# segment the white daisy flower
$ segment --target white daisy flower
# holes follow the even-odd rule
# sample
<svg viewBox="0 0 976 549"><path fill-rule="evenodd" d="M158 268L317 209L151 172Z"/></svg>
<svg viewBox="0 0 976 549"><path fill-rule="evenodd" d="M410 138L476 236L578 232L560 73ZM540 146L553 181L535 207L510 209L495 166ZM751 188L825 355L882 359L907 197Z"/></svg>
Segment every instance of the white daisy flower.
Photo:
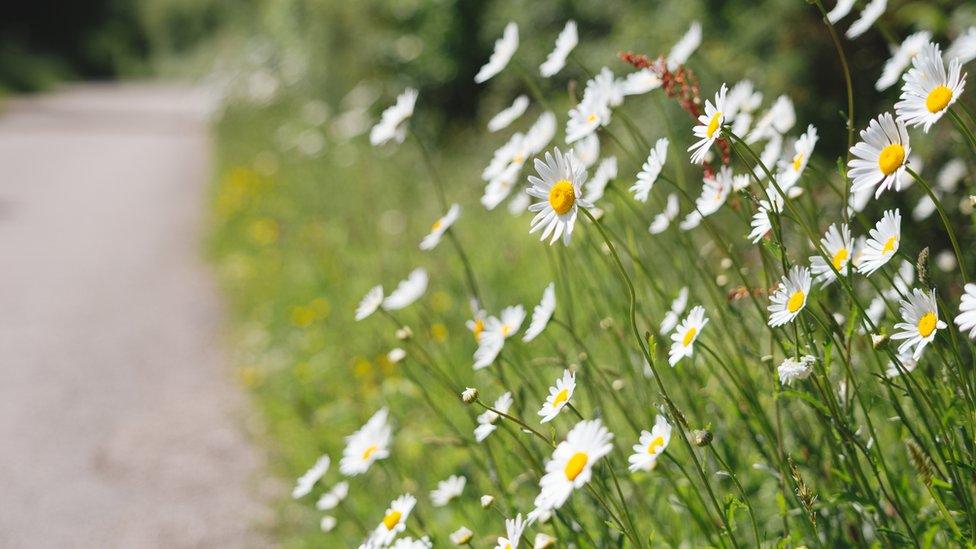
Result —
<svg viewBox="0 0 976 549"><path fill-rule="evenodd" d="M788 357L778 366L777 370L780 382L783 386L792 385L793 381L803 380L809 377L813 370L813 365L816 359L812 356L808 355L804 355L798 360L792 357Z"/></svg>
<svg viewBox="0 0 976 549"><path fill-rule="evenodd" d="M702 30L701 25L698 21L694 21L688 30L671 49L667 56L667 67L669 71L674 71L681 65L685 64L690 55L695 52L700 45L702 40Z"/></svg>
<svg viewBox="0 0 976 549"><path fill-rule="evenodd" d="M453 475L448 478L439 482L436 489L430 492L430 497L432 504L436 507L443 507L453 499L459 497L462 493L466 484L466 478L463 476Z"/></svg>
<svg viewBox="0 0 976 549"><path fill-rule="evenodd" d="M671 336L672 344L669 351L669 364L673 367L683 358L692 356L694 349L694 343L700 335L701 331L709 321L705 316L705 309L701 306L697 306L691 309L689 314L677 327L675 331Z"/></svg>
<svg viewBox="0 0 976 549"><path fill-rule="evenodd" d="M912 219L916 221L923 221L933 214L937 209L935 201L927 194L919 199L912 211ZM937 189L933 189L933 192L941 201L942 197L942 193Z"/></svg>
<svg viewBox="0 0 976 549"><path fill-rule="evenodd" d="M571 144L593 133L600 127L609 124L611 113L607 99L598 95L590 95L583 98L574 108L569 111L569 118L566 128L566 143Z"/></svg>
<svg viewBox="0 0 976 549"><path fill-rule="evenodd" d="M586 170L581 166L577 166L571 156L564 156L557 147L552 153L546 152L544 162L536 157L535 167L539 177L529 176L530 188L526 191L530 196L544 200L531 205L529 210L536 213L531 223L530 234L542 229L541 241L550 238L550 245L555 243L561 236L564 245L569 245L579 206L589 208L593 205L581 197L581 188L587 178Z"/></svg>
<svg viewBox="0 0 976 549"><path fill-rule="evenodd" d="M383 300L382 305L383 309L389 311L402 309L410 305L422 296L426 292L428 281L428 275L425 269L421 268L417 268L410 273L407 278L400 282L396 288Z"/></svg>
<svg viewBox="0 0 976 549"><path fill-rule="evenodd" d="M575 21L569 20L557 37L554 50L549 53L545 61L541 64L539 68L541 76L545 78L552 77L564 68L568 57L571 52L578 44L578 39L577 26Z"/></svg>
<svg viewBox="0 0 976 549"><path fill-rule="evenodd" d="M474 354L474 369L482 369L492 364L502 350L505 340L517 333L526 315L524 308L519 305L504 308L499 317L489 316L485 322L484 329L478 338L478 347Z"/></svg>
<svg viewBox="0 0 976 549"><path fill-rule="evenodd" d="M901 354L898 358L901 364L901 368L893 361L889 362L887 369L886 367L885 376L888 378L894 378L900 376L903 372L910 373L915 370L919 362L910 354Z"/></svg>
<svg viewBox="0 0 976 549"><path fill-rule="evenodd" d="M402 144L406 136L406 128L404 124L413 114L418 92L412 88L408 88L398 96L395 104L384 111L381 116L381 120L373 127L370 133L370 143L375 146L382 145L392 140Z"/></svg>
<svg viewBox="0 0 976 549"><path fill-rule="evenodd" d="M594 77L587 81L584 91L583 101L590 97L601 98L608 106L613 107L619 106L623 101L624 95L621 88L612 71L609 67L604 66Z"/></svg>
<svg viewBox="0 0 976 549"><path fill-rule="evenodd" d="M601 161L591 178L586 182L584 198L587 202L594 203L603 197L607 184L613 179L617 177L618 172L617 167L617 160L615 156L608 156Z"/></svg>
<svg viewBox="0 0 976 549"><path fill-rule="evenodd" d="M714 105L711 101L706 100L704 113L698 117L699 124L693 128L694 137L700 139L687 150L694 151L691 157L692 164L702 164L706 154L714 143L721 135L721 129L725 119L723 112L725 106L727 90L727 84L723 84L716 95Z"/></svg>
<svg viewBox="0 0 976 549"><path fill-rule="evenodd" d="M711 177L704 178L702 193L696 200L696 207L697 211L701 216L706 217L718 211L725 202L731 192L733 185L733 175L731 169L727 166L723 166L718 173Z"/></svg>
<svg viewBox="0 0 976 549"><path fill-rule="evenodd" d="M395 540L390 547L392 549L430 549L434 546L427 536L425 536L419 539L415 539L407 535L406 537Z"/></svg>
<svg viewBox="0 0 976 549"><path fill-rule="evenodd" d="M634 193L635 199L641 202L646 202L656 180L660 174L666 161L669 142L667 138L660 138L656 142L642 166L641 170L637 175L637 181L629 190Z"/></svg>
<svg viewBox="0 0 976 549"><path fill-rule="evenodd" d="M322 532L326 533L330 532L334 529L337 524L337 520L334 516L328 515L324 515L320 521L320 528Z"/></svg>
<svg viewBox="0 0 976 549"><path fill-rule="evenodd" d="M557 130L557 122L555 114L549 111L545 111L539 116L527 132L525 141L526 157L536 154L540 152L547 147L555 135Z"/></svg>
<svg viewBox="0 0 976 549"><path fill-rule="evenodd" d="M871 0L864 8L859 17L848 29L845 35L850 39L854 39L858 37L868 30L884 12L887 6L887 0Z"/></svg>
<svg viewBox="0 0 976 549"><path fill-rule="evenodd" d="M534 501L535 508L530 515L530 520L552 510L560 508L576 488L581 488L591 479L593 465L613 449L612 442L613 436L599 419L581 421L568 433L567 438L556 447L551 458L546 464L546 472L540 481L540 492Z"/></svg>
<svg viewBox="0 0 976 549"><path fill-rule="evenodd" d="M519 43L519 35L517 23L511 22L505 26L502 37L497 40L494 45L494 50L486 64L482 66L474 79L475 82L480 84L488 80L503 70L511 59L518 47Z"/></svg>
<svg viewBox="0 0 976 549"><path fill-rule="evenodd" d="M574 158L580 162L584 168L590 168L599 159L600 147L600 143L597 134L592 133L575 142L572 151Z"/></svg>
<svg viewBox="0 0 976 549"><path fill-rule="evenodd" d="M474 432L476 441L480 443L484 440L493 432L497 429L496 421L500 418L499 414L492 410L487 410L481 414L477 418L478 425ZM505 414L508 413L513 403L512 392L506 392L497 399L492 406L493 409Z"/></svg>
<svg viewBox="0 0 976 549"><path fill-rule="evenodd" d="M424 237L419 246L421 250L430 250L436 247L444 233L450 228L457 219L460 213L460 206L456 203L451 205L447 213L434 222L428 235Z"/></svg>
<svg viewBox="0 0 976 549"><path fill-rule="evenodd" d="M528 211L528 208L531 203L531 198L527 195L523 193L517 193L509 202L507 208L508 212L513 216L517 216Z"/></svg>
<svg viewBox="0 0 976 549"><path fill-rule="evenodd" d="M535 339L545 328L553 315L556 305L555 284L551 282L545 289L540 303L534 307L530 324L522 337L523 342L529 342Z"/></svg>
<svg viewBox="0 0 976 549"><path fill-rule="evenodd" d="M967 175L967 170L966 163L958 158L954 158L946 163L937 174L936 183L940 190L950 193L957 191L958 183Z"/></svg>
<svg viewBox="0 0 976 549"><path fill-rule="evenodd" d="M298 478L292 493L292 498L295 499L301 498L310 493L315 484L324 476L330 467L331 461L328 455L322 455L308 471Z"/></svg>
<svg viewBox="0 0 976 549"><path fill-rule="evenodd" d="M487 125L489 132L496 132L507 127L513 122L523 115L529 106L529 98L524 95L519 95L510 106L499 112L490 119Z"/></svg>
<svg viewBox="0 0 976 549"><path fill-rule="evenodd" d="M885 64L883 71L875 86L878 91L886 90L900 80L904 72L912 63L913 59L931 39L931 32L923 30L910 35L893 51L891 56Z"/></svg>
<svg viewBox="0 0 976 549"><path fill-rule="evenodd" d="M729 119L738 119L742 113L749 114L756 110L761 104L763 96L761 92L754 90L754 83L750 80L746 79L735 84L729 91L726 103L726 117ZM736 131L736 135L743 135Z"/></svg>
<svg viewBox="0 0 976 549"><path fill-rule="evenodd" d="M406 522L412 510L416 503L416 498L409 494L405 494L394 500L386 511L379 525L375 528L368 541L367 545L384 547L390 545L399 533L406 529Z"/></svg>
<svg viewBox="0 0 976 549"><path fill-rule="evenodd" d="M777 215L783 211L784 201L782 196L771 183L767 188L766 192L769 200L764 199L760 200L758 209L753 216L751 223L751 231L747 237L754 243L758 243L773 227L772 216Z"/></svg>
<svg viewBox="0 0 976 549"><path fill-rule="evenodd" d="M526 147L524 142L526 137L523 133L517 132L510 137L508 141L494 152L491 160L488 165L483 171L481 176L484 181L491 181L498 178L508 169L513 165L521 166L526 160L528 156L524 156Z"/></svg>
<svg viewBox="0 0 976 549"><path fill-rule="evenodd" d="M469 528L462 526L457 530L450 534L449 539L453 544L459 546L464 545L471 541L473 537L473 532Z"/></svg>
<svg viewBox="0 0 976 549"><path fill-rule="evenodd" d="M407 355L406 351L403 349L398 347L390 350L387 354L387 358L391 364L396 364L403 360Z"/></svg>
<svg viewBox="0 0 976 549"><path fill-rule="evenodd" d="M763 181L767 178L766 167L775 178L776 176L772 169L781 157L783 150L783 137L774 131L769 134L767 143L760 154L760 163L753 167L753 174L756 180Z"/></svg>
<svg viewBox="0 0 976 549"><path fill-rule="evenodd" d="M641 432L638 443L633 446L633 454L628 459L630 472L635 472L639 470L650 471L655 467L658 457L662 454L670 442L672 427L663 415L656 415L655 424L650 432L645 430Z"/></svg>
<svg viewBox="0 0 976 549"><path fill-rule="evenodd" d="M558 540L556 538L544 533L538 532L534 540L533 549L548 549L555 546L555 545Z"/></svg>
<svg viewBox="0 0 976 549"><path fill-rule="evenodd" d="M351 435L346 437L346 444L340 464L340 472L346 476L355 476L366 472L374 462L389 457L389 447L392 436L392 429L388 422L388 412L387 408L382 408L371 417L364 426Z"/></svg>
<svg viewBox="0 0 976 549"><path fill-rule="evenodd" d="M768 324L772 327L778 327L793 321L799 314L806 304L810 289L811 277L808 268L796 265L790 269L789 274L783 276L780 285L770 297L771 305L767 307L770 314Z"/></svg>
<svg viewBox="0 0 976 549"><path fill-rule="evenodd" d="M382 285L377 285L370 289L357 306L355 313L355 320L360 321L371 315L379 308L383 301L384 296Z"/></svg>
<svg viewBox="0 0 976 549"><path fill-rule="evenodd" d="M473 337L476 342L480 341L482 335L485 329L485 325L487 317L487 312L479 308L475 302L472 306L473 310L473 315L472 319L466 321L465 325L472 334Z"/></svg>
<svg viewBox="0 0 976 549"><path fill-rule="evenodd" d="M790 162L780 161L780 171L783 175L779 181L781 188L785 191L793 187L799 180L809 161L818 140L818 134L816 129L813 125L809 125L806 132L794 143L794 154Z"/></svg>
<svg viewBox="0 0 976 549"><path fill-rule="evenodd" d="M576 386L575 379L575 373L572 373L568 370L564 370L562 377L556 380L555 385L549 388L549 395L537 415L542 416L541 423L547 423L555 418L569 402L573 395Z"/></svg>
<svg viewBox="0 0 976 549"><path fill-rule="evenodd" d="M835 269L842 277L847 275L848 265L852 256L853 242L848 224L832 224L825 235L821 240L821 245L826 254L829 254L833 270L820 255L810 256L811 270L815 280L821 283L821 287L825 287L836 280Z"/></svg>
<svg viewBox="0 0 976 549"><path fill-rule="evenodd" d="M524 531L529 522L524 520L520 512L514 519L506 519L505 523L506 531L506 537L497 537L496 549L517 549L523 535Z"/></svg>
<svg viewBox="0 0 976 549"><path fill-rule="evenodd" d="M900 228L901 218L899 209L885 211L882 218L869 233L870 237L867 241L857 268L859 273L869 276L888 262L898 251L900 243Z"/></svg>
<svg viewBox="0 0 976 549"><path fill-rule="evenodd" d="M750 185L752 181L752 177L748 174L734 174L733 179L732 190L736 192L746 190Z"/></svg>
<svg viewBox="0 0 976 549"><path fill-rule="evenodd" d="M771 139L775 136L779 138L792 129L796 122L795 108L791 99L785 95L780 95L770 108L759 118L751 132L746 136L745 141L750 144L763 139Z"/></svg>
<svg viewBox="0 0 976 549"><path fill-rule="evenodd" d="M325 511L333 509L347 497L349 488L349 484L345 481L342 481L335 484L329 491L322 495L316 503L316 510Z"/></svg>
<svg viewBox="0 0 976 549"><path fill-rule="evenodd" d="M876 188L875 199L892 186L899 192L906 172L907 160L911 152L907 130L902 120L895 120L890 113L885 113L870 122L868 127L860 132L861 140L852 147L850 151L855 158L848 163L849 170L848 175L853 181L851 192L856 193L866 188Z"/></svg>
<svg viewBox="0 0 976 549"><path fill-rule="evenodd" d="M947 50L945 56L945 60L959 59L961 64L965 64L976 58L976 26L971 26L954 40Z"/></svg>
<svg viewBox="0 0 976 549"><path fill-rule="evenodd" d="M686 215L686 216L679 224L679 228L683 231L687 231L699 226L703 218L702 214L698 210L693 210Z"/></svg>
<svg viewBox="0 0 976 549"><path fill-rule="evenodd" d="M922 126L924 132L928 132L932 125L940 119L946 111L961 95L965 88L965 75L961 76L961 64L958 59L951 59L947 73L939 46L929 42L912 60L912 67L904 77L904 83L900 100L894 106L899 119L909 126Z"/></svg>
<svg viewBox="0 0 976 549"><path fill-rule="evenodd" d="M628 74L623 80L619 81L618 86L621 93L626 96L645 94L656 89L660 88L663 82L659 76L650 68L646 68Z"/></svg>
<svg viewBox="0 0 976 549"><path fill-rule="evenodd" d="M827 13L827 17L831 24L835 24L844 17L849 14L854 5L855 0L839 0L834 7Z"/></svg>
<svg viewBox="0 0 976 549"><path fill-rule="evenodd" d="M665 210L655 216L649 228L650 234L659 234L666 230L674 219L678 216L679 210L679 202L676 193L671 193L667 198Z"/></svg>
<svg viewBox="0 0 976 549"><path fill-rule="evenodd" d="M925 346L934 340L937 330L946 328L947 324L938 318L937 304L934 290L927 292L917 289L913 289L907 300L901 300L900 305L900 311L903 321L896 324L894 328L903 330L895 333L890 337L894 340L904 340L899 346L898 350L899 354L906 354L914 347L913 357L916 361L920 358Z"/></svg>
<svg viewBox="0 0 976 549"><path fill-rule="evenodd" d="M672 302L669 310L662 321L659 331L661 335L665 335L673 330L677 326L680 316L684 311L687 305L689 291L688 287L684 287L680 289L678 295Z"/></svg>
<svg viewBox="0 0 976 549"><path fill-rule="evenodd" d="M959 313L954 320L961 332L969 331L969 337L976 340L976 284L969 283L965 285L965 292L961 298Z"/></svg>

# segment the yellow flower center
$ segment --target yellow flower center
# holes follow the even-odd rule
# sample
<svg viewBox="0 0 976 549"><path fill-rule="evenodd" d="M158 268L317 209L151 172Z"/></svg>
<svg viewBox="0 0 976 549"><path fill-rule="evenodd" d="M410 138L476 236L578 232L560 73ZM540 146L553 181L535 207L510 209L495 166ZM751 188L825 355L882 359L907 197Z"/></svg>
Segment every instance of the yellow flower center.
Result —
<svg viewBox="0 0 976 549"><path fill-rule="evenodd" d="M439 219L433 223L431 227L431 231L437 231L442 225L442 221Z"/></svg>
<svg viewBox="0 0 976 549"><path fill-rule="evenodd" d="M484 321L480 318L475 319L473 328L472 329L472 333L475 341L479 341L481 335L485 328Z"/></svg>
<svg viewBox="0 0 976 549"><path fill-rule="evenodd" d="M930 311L921 316L918 321L917 326L919 334L923 337L927 337L932 334L936 327L937 321L937 317L934 312Z"/></svg>
<svg viewBox="0 0 976 549"><path fill-rule="evenodd" d="M794 157L792 163L792 168L795 172L799 171L802 165L804 157L803 153L797 153Z"/></svg>
<svg viewBox="0 0 976 549"><path fill-rule="evenodd" d="M893 236L888 238L883 247L882 252L884 254L893 253L897 245L897 236Z"/></svg>
<svg viewBox="0 0 976 549"><path fill-rule="evenodd" d="M801 309L805 302L805 296L804 291L798 290L789 297L786 305L787 309L790 313L794 313Z"/></svg>
<svg viewBox="0 0 976 549"><path fill-rule="evenodd" d="M501 330L502 334L504 337L508 337L511 332L511 328L508 324L503 324Z"/></svg>
<svg viewBox="0 0 976 549"><path fill-rule="evenodd" d="M849 252L847 248L841 248L832 256L832 263L836 271L840 271L844 265L849 256Z"/></svg>
<svg viewBox="0 0 976 549"><path fill-rule="evenodd" d="M521 152L514 155L513 160L514 163L520 164L524 163L525 159L525 155Z"/></svg>
<svg viewBox="0 0 976 549"><path fill-rule="evenodd" d="M664 439L660 436L656 436L649 444L647 450L648 454L652 455L657 453L658 449L664 445Z"/></svg>
<svg viewBox="0 0 976 549"><path fill-rule="evenodd" d="M389 530L393 530L397 525L402 517L402 512L394 510L389 513L385 516L382 521L383 525Z"/></svg>
<svg viewBox="0 0 976 549"><path fill-rule="evenodd" d="M707 127L706 134L707 138L712 138L720 126L720 122L722 115L721 111L717 111L711 118Z"/></svg>
<svg viewBox="0 0 976 549"><path fill-rule="evenodd" d="M365 449L362 455L362 460L369 460L373 453L375 453L378 449L378 445L371 445Z"/></svg>
<svg viewBox="0 0 976 549"><path fill-rule="evenodd" d="M564 472L568 480L574 481L583 470L588 461L588 455L584 452L577 452L567 462Z"/></svg>
<svg viewBox="0 0 976 549"><path fill-rule="evenodd" d="M595 113L591 113L586 117L586 121L589 123L593 123L597 121L598 117Z"/></svg>
<svg viewBox="0 0 976 549"><path fill-rule="evenodd" d="M926 107L929 112L934 113L941 111L946 108L952 98L952 90L944 85L939 85L933 89L928 95L926 99Z"/></svg>
<svg viewBox="0 0 976 549"><path fill-rule="evenodd" d="M560 391L556 395L552 402L552 406L555 407L567 401L569 397L569 392L567 388L565 388Z"/></svg>
<svg viewBox="0 0 976 549"><path fill-rule="evenodd" d="M560 215L566 214L573 206L576 199L575 194L575 190L571 182L565 179L562 179L555 183L550 190L548 200L553 210Z"/></svg>
<svg viewBox="0 0 976 549"><path fill-rule="evenodd" d="M903 163L905 159L905 149L901 144L893 143L884 147L879 155L878 162L879 167L883 174L887 176L895 172Z"/></svg>
<svg viewBox="0 0 976 549"><path fill-rule="evenodd" d="M697 333L697 327L691 327L685 334L682 342L685 347L689 346L693 341Z"/></svg>

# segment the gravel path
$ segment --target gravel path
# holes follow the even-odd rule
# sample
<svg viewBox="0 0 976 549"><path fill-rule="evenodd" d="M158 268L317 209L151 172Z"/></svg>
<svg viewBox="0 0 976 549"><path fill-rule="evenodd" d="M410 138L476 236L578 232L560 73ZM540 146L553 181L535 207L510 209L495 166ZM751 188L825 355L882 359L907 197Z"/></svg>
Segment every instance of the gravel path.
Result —
<svg viewBox="0 0 976 549"><path fill-rule="evenodd" d="M268 512L255 494L262 459L244 434L246 404L221 353L219 303L201 252L201 230L210 173L210 144L206 127L207 97L189 88L151 84L75 86L50 95L0 105L0 328L0 547L249 547L267 545L252 529Z"/></svg>

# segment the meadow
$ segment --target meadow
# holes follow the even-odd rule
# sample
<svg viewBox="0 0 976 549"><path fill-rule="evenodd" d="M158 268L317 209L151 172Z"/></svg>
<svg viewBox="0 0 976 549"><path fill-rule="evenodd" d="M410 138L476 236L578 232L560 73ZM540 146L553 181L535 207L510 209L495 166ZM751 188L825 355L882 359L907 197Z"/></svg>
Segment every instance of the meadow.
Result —
<svg viewBox="0 0 976 549"><path fill-rule="evenodd" d="M944 75L946 93L925 78L918 125L896 105L924 54L951 68L976 58L975 9L947 2L913 3L857 3L845 17L820 3L785 1L664 3L648 9L629 2L428 4L372 2L358 8L321 1L262 7L253 22L261 32L232 71L213 75L226 92L219 122L210 251L231 307L230 341L239 380L254 394L275 473L297 489L280 495L272 535L286 547L423 545L548 546L969 546L976 540L975 469L976 370L968 317L957 323L960 304L975 301L971 184L976 151L973 91ZM570 19L579 37L553 75L540 68ZM504 125L495 115L524 95L526 111ZM511 20L518 25L518 46L499 40ZM545 216L536 232L529 202Z"/></svg>

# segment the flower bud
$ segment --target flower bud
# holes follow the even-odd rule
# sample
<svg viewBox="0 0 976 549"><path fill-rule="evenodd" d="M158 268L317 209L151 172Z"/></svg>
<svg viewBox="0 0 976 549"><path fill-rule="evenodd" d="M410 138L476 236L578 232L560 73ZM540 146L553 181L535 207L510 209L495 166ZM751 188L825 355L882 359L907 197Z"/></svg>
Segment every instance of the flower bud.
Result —
<svg viewBox="0 0 976 549"><path fill-rule="evenodd" d="M873 348L877 350L883 347L887 342L890 337L886 334L872 334L871 337Z"/></svg>
<svg viewBox="0 0 976 549"><path fill-rule="evenodd" d="M451 542L456 545L460 546L466 544L472 540L473 536L473 532L466 527L463 526L454 532L449 536Z"/></svg>
<svg viewBox="0 0 976 549"><path fill-rule="evenodd" d="M711 432L707 430L696 430L692 432L692 440L695 445L699 447L709 446L713 439L713 436Z"/></svg>
<svg viewBox="0 0 976 549"><path fill-rule="evenodd" d="M403 326L402 328L398 329L395 333L396 338L400 340L407 340L411 338L413 334L411 329L407 326Z"/></svg>
<svg viewBox="0 0 976 549"><path fill-rule="evenodd" d="M461 400L465 403L469 404L473 402L478 399L479 393L478 389L470 387L467 387L461 394Z"/></svg>
<svg viewBox="0 0 976 549"><path fill-rule="evenodd" d="M553 537L543 533L538 533L535 538L533 546L533 549L547 549L554 546L557 540Z"/></svg>
<svg viewBox="0 0 976 549"><path fill-rule="evenodd" d="M486 494L481 496L480 501L481 504L484 509L489 509L493 505L494 501L494 497L490 495Z"/></svg>

